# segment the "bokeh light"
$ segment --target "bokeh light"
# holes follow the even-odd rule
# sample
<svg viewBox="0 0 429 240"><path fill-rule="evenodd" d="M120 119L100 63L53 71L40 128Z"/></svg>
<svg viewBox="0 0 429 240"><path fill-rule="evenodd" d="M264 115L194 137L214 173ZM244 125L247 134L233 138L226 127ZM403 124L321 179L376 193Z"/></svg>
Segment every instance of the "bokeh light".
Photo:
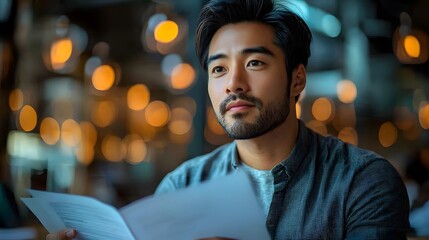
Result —
<svg viewBox="0 0 429 240"><path fill-rule="evenodd" d="M101 101L96 103L91 113L91 118L95 125L99 126L100 127L106 127L110 125L115 119L117 114L117 112L115 104L111 101L105 100L106 101Z"/></svg>
<svg viewBox="0 0 429 240"><path fill-rule="evenodd" d="M102 141L101 146L101 150L104 157L108 160L114 162L118 162L125 158L126 152L126 146L122 140L122 139L116 136L112 135L107 135Z"/></svg>
<svg viewBox="0 0 429 240"><path fill-rule="evenodd" d="M84 121L79 124L82 132L82 140L85 141L90 144L90 146L94 147L96 145L97 139L97 131L95 127L92 123L87 121Z"/></svg>
<svg viewBox="0 0 429 240"><path fill-rule="evenodd" d="M136 164L142 162L145 158L147 154L147 148L146 144L142 138L139 135L135 134L129 134L131 135L127 135L124 139L124 141L127 147L127 156L126 158L127 162L131 163L132 164Z"/></svg>
<svg viewBox="0 0 429 240"><path fill-rule="evenodd" d="M301 104L299 102L297 103L296 104L296 116L299 120L301 118L302 110Z"/></svg>
<svg viewBox="0 0 429 240"><path fill-rule="evenodd" d="M338 134L338 138L345 142L355 145L358 145L358 135L355 129L350 127L344 127Z"/></svg>
<svg viewBox="0 0 429 240"><path fill-rule="evenodd" d="M54 145L59 141L60 137L60 128L59 124L55 119L51 117L48 117L43 119L40 125L40 134L42 139L46 144L50 145Z"/></svg>
<svg viewBox="0 0 429 240"><path fill-rule="evenodd" d="M69 59L71 57L73 49L73 44L71 39L69 38L64 38L56 41L52 44L50 52L51 62L52 68L55 69L61 69Z"/></svg>
<svg viewBox="0 0 429 240"><path fill-rule="evenodd" d="M409 57L416 58L420 56L420 50L421 52L419 40L414 36L413 35L409 35L405 37L404 42L404 47L406 52Z"/></svg>
<svg viewBox="0 0 429 240"><path fill-rule="evenodd" d="M393 37L393 49L397 58L401 63L412 64L419 64L424 63L428 60L429 56L429 39L427 33L417 28L412 27L404 25L400 25L396 30Z"/></svg>
<svg viewBox="0 0 429 240"><path fill-rule="evenodd" d="M78 146L75 150L75 155L77 160L81 163L87 166L93 162L95 153L94 149L91 145L87 140L83 140Z"/></svg>
<svg viewBox="0 0 429 240"><path fill-rule="evenodd" d="M127 96L127 103L129 108L136 111L143 110L148 104L150 100L150 93L148 88L143 84L136 84L134 85L128 89Z"/></svg>
<svg viewBox="0 0 429 240"><path fill-rule="evenodd" d="M15 89L11 91L9 95L9 106L12 111L17 111L21 109L23 105L24 100L24 96L22 90L20 89Z"/></svg>
<svg viewBox="0 0 429 240"><path fill-rule="evenodd" d="M32 106L28 105L26 105L22 107L22 108L19 115L19 123L21 127L21 129L27 132L31 131L36 127L37 123L37 114L35 110Z"/></svg>
<svg viewBox="0 0 429 240"><path fill-rule="evenodd" d="M176 65L173 69L171 75L171 84L172 88L180 90L188 88L194 81L195 77L195 71L193 67L189 64L185 63L183 63Z"/></svg>
<svg viewBox="0 0 429 240"><path fill-rule="evenodd" d="M355 85L352 81L348 80L343 80L337 83L337 92L338 98L341 102L346 103L352 103L356 98L357 94L357 90Z"/></svg>
<svg viewBox="0 0 429 240"><path fill-rule="evenodd" d="M97 131L95 127L92 123L87 121L84 121L79 124L81 131L82 137L81 141L77 147L76 146L75 155L77 160L81 163L85 165L88 165L92 163L94 159L95 154L95 150L94 148L96 144L97 140Z"/></svg>
<svg viewBox="0 0 429 240"><path fill-rule="evenodd" d="M112 66L108 65L101 65L94 70L92 77L92 81L94 88L100 91L104 91L108 90L112 87L115 82L115 72Z"/></svg>
<svg viewBox="0 0 429 240"><path fill-rule="evenodd" d="M379 129L379 140L382 146L387 148L388 147L392 146L397 140L398 136L398 132L397 129L392 122L389 121L382 124Z"/></svg>
<svg viewBox="0 0 429 240"><path fill-rule="evenodd" d="M160 127L166 125L170 117L170 112L169 108L167 104L161 101L154 101L150 103L149 104L145 110L145 118L148 124L155 127Z"/></svg>
<svg viewBox="0 0 429 240"><path fill-rule="evenodd" d="M80 126L74 119L67 119L62 123L61 128L61 139L64 144L70 147L75 147L81 142L82 138L82 134Z"/></svg>
<svg viewBox="0 0 429 240"><path fill-rule="evenodd" d="M187 133L191 130L192 126L192 116L190 112L187 109L183 108L173 108L171 112L171 118L168 127L171 132L178 135L182 135Z"/></svg>
<svg viewBox="0 0 429 240"><path fill-rule="evenodd" d="M334 107L332 103L328 98L322 97L323 98L319 98L315 101L314 102L312 106L312 113L315 119L319 121L325 122L331 120L333 115L333 109Z"/></svg>
<svg viewBox="0 0 429 240"><path fill-rule="evenodd" d="M156 41L163 43L169 43L173 41L177 37L179 32L179 28L176 22L169 20L168 20L160 22L155 28L154 31L154 37Z"/></svg>
<svg viewBox="0 0 429 240"><path fill-rule="evenodd" d="M326 126L323 122L316 120L312 120L308 122L307 121L306 126L309 128L318 133L322 135L326 135L328 134L328 130Z"/></svg>
<svg viewBox="0 0 429 240"><path fill-rule="evenodd" d="M419 120L420 124L423 129L429 129L429 104L427 102L423 102L420 106L418 116L419 114Z"/></svg>

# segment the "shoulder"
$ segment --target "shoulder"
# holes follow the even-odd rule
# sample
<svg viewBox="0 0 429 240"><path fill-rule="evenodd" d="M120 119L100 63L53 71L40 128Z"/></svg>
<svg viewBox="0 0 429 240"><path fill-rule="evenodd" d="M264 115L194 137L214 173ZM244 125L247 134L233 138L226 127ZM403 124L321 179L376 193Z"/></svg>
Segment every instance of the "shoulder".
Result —
<svg viewBox="0 0 429 240"><path fill-rule="evenodd" d="M360 171L364 169L373 165L393 167L384 157L373 151L366 149L361 148L357 146L344 142L336 137L330 136L320 136L320 134L317 138L320 153L325 156L325 160L333 164L337 164L346 165L352 170Z"/></svg>
<svg viewBox="0 0 429 240"><path fill-rule="evenodd" d="M346 143L335 137L329 136L318 136L317 142L318 148L316 160L322 170L341 177L344 183L350 184L350 187L355 187L364 189L367 188L368 184L374 185L375 189L384 188L397 188L401 189L403 184L402 179L398 172L388 160L382 156L370 150L364 149L348 143Z"/></svg>
<svg viewBox="0 0 429 240"><path fill-rule="evenodd" d="M390 229L394 229L398 234L402 234L408 230L408 218L409 206L407 194L402 178L392 164L385 158L375 152L352 145L344 142L335 137L327 136L318 136L317 139L319 150L325 157L319 158L319 162L324 169L329 169L330 173L339 176L344 184L347 185L347 192L345 192L347 229L348 233L358 234L366 232L361 229L366 229L370 232L375 229L381 230Z"/></svg>
<svg viewBox="0 0 429 240"><path fill-rule="evenodd" d="M183 163L171 172L166 175L157 188L156 193L171 191L177 189L184 188L188 186L198 184L211 178L221 175L225 175L232 170L233 158L235 154L235 143L229 143L217 148L211 152L188 160Z"/></svg>

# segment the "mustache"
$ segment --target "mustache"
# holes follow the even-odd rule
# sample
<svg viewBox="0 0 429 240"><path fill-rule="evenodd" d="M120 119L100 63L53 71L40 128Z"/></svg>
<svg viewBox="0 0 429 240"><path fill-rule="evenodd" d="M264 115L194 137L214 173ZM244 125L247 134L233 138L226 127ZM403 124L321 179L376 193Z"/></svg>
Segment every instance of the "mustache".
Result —
<svg viewBox="0 0 429 240"><path fill-rule="evenodd" d="M241 100L249 102L253 104L259 109L261 109L263 104L262 105L262 101L258 98L251 96L249 96L243 93L233 93L235 94L231 94L225 99L224 99L220 105L220 112L223 116L225 114L227 105L232 101Z"/></svg>

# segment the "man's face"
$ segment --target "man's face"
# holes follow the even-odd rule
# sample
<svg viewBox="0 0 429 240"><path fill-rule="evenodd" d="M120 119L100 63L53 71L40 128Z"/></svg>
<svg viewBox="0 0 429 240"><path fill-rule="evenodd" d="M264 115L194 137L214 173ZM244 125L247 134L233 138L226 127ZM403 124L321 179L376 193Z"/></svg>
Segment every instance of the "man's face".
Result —
<svg viewBox="0 0 429 240"><path fill-rule="evenodd" d="M281 48L274 44L274 34L272 28L265 24L244 22L235 24L228 24L219 29L213 37L209 47L208 64L208 73L209 77L208 92L218 120L229 136L235 139L248 139L260 136L272 130L285 121L289 114L290 94L286 93L289 89L284 57Z"/></svg>

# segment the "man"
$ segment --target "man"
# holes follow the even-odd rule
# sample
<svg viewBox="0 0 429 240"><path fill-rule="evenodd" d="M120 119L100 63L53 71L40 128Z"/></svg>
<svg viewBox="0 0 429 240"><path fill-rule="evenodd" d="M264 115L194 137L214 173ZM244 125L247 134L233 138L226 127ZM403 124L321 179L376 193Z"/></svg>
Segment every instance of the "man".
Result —
<svg viewBox="0 0 429 240"><path fill-rule="evenodd" d="M205 155L187 161L165 177L157 189L157 194L183 188L231 173L241 168L249 173L254 184L259 201L267 216L266 225L273 239L406 239L406 232L409 228L408 217L409 212L407 194L401 178L387 160L373 153L342 142L334 137L324 137L310 130L296 116L295 104L306 83L306 67L310 52L311 32L303 20L296 14L270 0L213 0L203 7L200 17L196 37L196 51L202 65L208 74L208 92L218 120L233 141Z"/></svg>

